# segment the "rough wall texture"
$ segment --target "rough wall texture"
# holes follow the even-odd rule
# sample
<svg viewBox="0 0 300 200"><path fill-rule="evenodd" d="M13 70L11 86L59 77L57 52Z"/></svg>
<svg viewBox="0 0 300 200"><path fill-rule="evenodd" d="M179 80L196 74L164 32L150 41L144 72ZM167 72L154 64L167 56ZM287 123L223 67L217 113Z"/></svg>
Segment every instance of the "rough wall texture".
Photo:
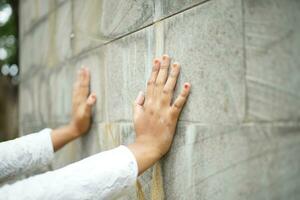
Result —
<svg viewBox="0 0 300 200"><path fill-rule="evenodd" d="M69 121L72 84L76 70L83 64L91 68L92 74L92 90L97 93L98 99L91 131L88 135L68 145L58 153L53 164L54 169L78 160L102 150L133 141L134 135L131 120L131 104L139 90L143 89L151 68L151 59L166 52L175 60L181 62L182 68L179 84L189 80L192 84L192 93L181 117L172 149L160 162L142 176L130 196L124 199L251 199L300 199L300 18L300 1L296 0L142 0L135 1L131 0L21 0L20 5L21 74L20 97L20 135L46 127L55 127Z"/></svg>

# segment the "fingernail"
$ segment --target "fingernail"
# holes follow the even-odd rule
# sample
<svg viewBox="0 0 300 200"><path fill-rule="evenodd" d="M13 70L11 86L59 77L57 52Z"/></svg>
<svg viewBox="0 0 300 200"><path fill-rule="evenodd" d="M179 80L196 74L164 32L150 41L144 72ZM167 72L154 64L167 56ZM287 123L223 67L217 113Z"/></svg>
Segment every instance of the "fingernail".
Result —
<svg viewBox="0 0 300 200"><path fill-rule="evenodd" d="M138 95L139 98L142 98L144 95L143 91L140 91Z"/></svg>
<svg viewBox="0 0 300 200"><path fill-rule="evenodd" d="M178 67L179 65L179 63L178 62L174 62L173 65L173 67Z"/></svg>
<svg viewBox="0 0 300 200"><path fill-rule="evenodd" d="M155 64L159 64L159 60L156 59L154 62Z"/></svg>
<svg viewBox="0 0 300 200"><path fill-rule="evenodd" d="M187 89L191 86L190 85L189 83L185 83L184 86L185 89Z"/></svg>
<svg viewBox="0 0 300 200"><path fill-rule="evenodd" d="M136 100L137 105L138 104L142 104L144 96L144 95L143 91L140 91Z"/></svg>
<svg viewBox="0 0 300 200"><path fill-rule="evenodd" d="M162 59L163 57L163 60L166 60L168 57L168 55L164 54L166 55L163 55Z"/></svg>

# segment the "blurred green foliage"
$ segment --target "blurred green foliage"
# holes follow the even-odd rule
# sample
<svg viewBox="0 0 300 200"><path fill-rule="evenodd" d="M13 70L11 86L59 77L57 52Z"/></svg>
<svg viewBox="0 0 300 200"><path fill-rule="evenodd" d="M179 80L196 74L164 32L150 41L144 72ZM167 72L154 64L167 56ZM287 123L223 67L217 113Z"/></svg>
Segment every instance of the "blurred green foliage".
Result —
<svg viewBox="0 0 300 200"><path fill-rule="evenodd" d="M18 1L16 0L0 0L0 12L9 4L12 9L12 13L9 19L6 23L2 25L1 23L0 28L0 48L2 48L6 49L7 53L7 58L3 60L0 60L0 69L3 64L10 64L8 65L14 64L18 64L18 39L17 41L18 35Z"/></svg>

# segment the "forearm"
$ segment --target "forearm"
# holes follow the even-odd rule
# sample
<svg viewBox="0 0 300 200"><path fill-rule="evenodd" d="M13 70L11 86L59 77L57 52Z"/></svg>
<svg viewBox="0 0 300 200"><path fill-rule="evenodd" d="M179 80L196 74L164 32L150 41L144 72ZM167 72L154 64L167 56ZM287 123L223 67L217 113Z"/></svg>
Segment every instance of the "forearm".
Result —
<svg viewBox="0 0 300 200"><path fill-rule="evenodd" d="M158 148L150 144L143 138L137 138L135 142L132 144L128 145L128 147L131 151L135 157L138 167L138 172L139 176L141 174L156 163L163 155L160 152Z"/></svg>
<svg viewBox="0 0 300 200"><path fill-rule="evenodd" d="M8 200L13 199L30 199L34 200L45 199L51 199L62 200L66 199L70 200L81 199L113 199L119 196L132 186L135 184L137 176L137 166L134 157L128 148L124 146L120 146L120 147L104 152L95 155L57 170L29 178L18 182L12 185L7 185L0 189L0 197Z"/></svg>
<svg viewBox="0 0 300 200"><path fill-rule="evenodd" d="M50 134L51 134L51 129L45 129L40 132L28 135L9 141L0 143L0 183L1 179L5 179L21 175L25 173L29 173L43 167L48 165L52 160L54 155L53 150Z"/></svg>
<svg viewBox="0 0 300 200"><path fill-rule="evenodd" d="M58 150L71 141L75 139L80 136L80 133L71 123L67 125L53 130L51 134L51 138L53 146L54 151L56 151Z"/></svg>

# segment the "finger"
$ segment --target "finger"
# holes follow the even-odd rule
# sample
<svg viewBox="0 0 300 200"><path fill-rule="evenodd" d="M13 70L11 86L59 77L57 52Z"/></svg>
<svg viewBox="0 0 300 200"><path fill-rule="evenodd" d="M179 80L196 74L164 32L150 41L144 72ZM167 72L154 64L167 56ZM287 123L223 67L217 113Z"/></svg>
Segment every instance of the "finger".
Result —
<svg viewBox="0 0 300 200"><path fill-rule="evenodd" d="M161 66L159 70L159 72L156 80L156 84L162 86L166 83L166 80L168 75L168 71L170 63L170 59L168 55L163 55L162 57Z"/></svg>
<svg viewBox="0 0 300 200"><path fill-rule="evenodd" d="M77 78L76 88L79 100L85 100L89 93L90 76L90 72L88 68L86 67L84 67L79 70Z"/></svg>
<svg viewBox="0 0 300 200"><path fill-rule="evenodd" d="M178 117L185 103L190 92L191 85L189 83L185 83L184 86L184 87L180 94L176 99L173 104L171 110L172 108L172 113L173 113L175 117Z"/></svg>
<svg viewBox="0 0 300 200"><path fill-rule="evenodd" d="M169 75L168 79L164 87L164 92L170 95L170 97L172 97L176 84L179 74L180 70L180 66L179 63L174 63L172 66L171 71Z"/></svg>
<svg viewBox="0 0 300 200"><path fill-rule="evenodd" d="M88 87L89 87L90 81L90 72L88 68L86 67L82 67L82 73L80 75L80 82L81 86Z"/></svg>
<svg viewBox="0 0 300 200"><path fill-rule="evenodd" d="M81 88L81 83L83 79L84 74L82 73L84 73L83 68L82 68L77 71L77 75L76 80L73 87L73 103L77 105L85 101L86 97L85 93L83 88Z"/></svg>
<svg viewBox="0 0 300 200"><path fill-rule="evenodd" d="M143 111L143 106L145 98L144 94L143 92L139 92L139 93L134 103L134 121Z"/></svg>
<svg viewBox="0 0 300 200"><path fill-rule="evenodd" d="M135 103L141 106L143 106L145 98L144 93L141 91L140 91L135 101Z"/></svg>
<svg viewBox="0 0 300 200"><path fill-rule="evenodd" d="M95 93L91 93L87 99L86 102L88 106L92 106L95 105L97 98L96 99L96 94Z"/></svg>
<svg viewBox="0 0 300 200"><path fill-rule="evenodd" d="M155 59L153 62L153 65L151 74L147 84L147 94L146 92L147 97L149 97L153 95L153 90L154 86L159 70L160 66L160 62L159 59Z"/></svg>

